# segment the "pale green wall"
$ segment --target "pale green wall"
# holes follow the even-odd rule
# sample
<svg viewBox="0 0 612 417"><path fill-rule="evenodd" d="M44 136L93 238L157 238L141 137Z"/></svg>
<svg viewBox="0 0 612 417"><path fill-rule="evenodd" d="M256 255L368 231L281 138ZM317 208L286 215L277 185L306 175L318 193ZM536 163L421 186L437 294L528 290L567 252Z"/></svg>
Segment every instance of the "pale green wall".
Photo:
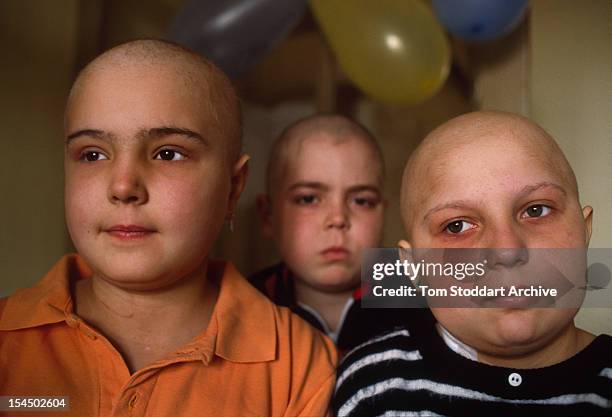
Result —
<svg viewBox="0 0 612 417"><path fill-rule="evenodd" d="M160 37L164 35L168 23L184 0L152 0L145 2L138 0L0 0L0 138L4 159L0 166L0 273L0 296L34 283L71 247L65 228L63 209L63 165L62 122L65 99L76 70L101 51L120 42L139 37Z"/></svg>
<svg viewBox="0 0 612 417"><path fill-rule="evenodd" d="M0 167L0 294L34 283L65 252L67 245L63 218L62 119L64 100L72 76L77 0L35 1L1 0L0 5L0 141L3 158Z"/></svg>
<svg viewBox="0 0 612 417"><path fill-rule="evenodd" d="M593 234L590 247L599 248L612 248L612 0L535 0L532 6L531 116L555 137L564 151L577 176L581 195L581 201L594 207ZM595 332L612 334L612 310L585 308L579 313L577 324Z"/></svg>

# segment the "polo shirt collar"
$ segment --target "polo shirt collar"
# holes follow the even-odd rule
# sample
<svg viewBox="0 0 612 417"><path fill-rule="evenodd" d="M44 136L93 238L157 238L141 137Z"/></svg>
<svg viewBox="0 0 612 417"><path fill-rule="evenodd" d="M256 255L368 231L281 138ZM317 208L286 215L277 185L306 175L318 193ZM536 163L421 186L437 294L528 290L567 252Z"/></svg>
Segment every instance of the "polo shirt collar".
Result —
<svg viewBox="0 0 612 417"><path fill-rule="evenodd" d="M219 295L207 330L188 344L185 348L198 350L208 363L212 359L213 354L232 362L247 363L270 361L275 360L277 353L277 333L275 311L272 303L247 282L230 262L211 261L208 266L210 274L221 277ZM9 297L0 320L0 330L8 331L36 327L70 320L73 312L73 304L70 289L70 283L82 278L91 276L92 271L78 255L70 254L60 259L45 276L33 287L19 290Z"/></svg>
<svg viewBox="0 0 612 417"><path fill-rule="evenodd" d="M0 320L0 330L16 330L40 326L65 321L73 309L70 291L70 277L86 277L91 275L91 270L79 256L72 254L61 258L44 277L41 281L32 287L18 290L12 295L8 299Z"/></svg>
<svg viewBox="0 0 612 417"><path fill-rule="evenodd" d="M277 354L277 334L275 313L273 304L255 288L245 280L232 264L220 262L209 262L209 269L223 268L220 291L211 322L211 332L216 332L215 354L229 361L246 363L253 362L271 361L275 359Z"/></svg>

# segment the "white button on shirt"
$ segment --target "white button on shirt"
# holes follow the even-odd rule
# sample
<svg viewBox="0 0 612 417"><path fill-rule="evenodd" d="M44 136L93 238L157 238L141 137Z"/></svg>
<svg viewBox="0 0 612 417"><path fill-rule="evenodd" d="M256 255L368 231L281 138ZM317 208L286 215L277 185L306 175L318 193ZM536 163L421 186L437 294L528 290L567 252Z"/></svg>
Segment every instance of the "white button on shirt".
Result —
<svg viewBox="0 0 612 417"><path fill-rule="evenodd" d="M522 378L520 374L516 373L511 373L508 377L508 381L511 386L516 387L522 384Z"/></svg>

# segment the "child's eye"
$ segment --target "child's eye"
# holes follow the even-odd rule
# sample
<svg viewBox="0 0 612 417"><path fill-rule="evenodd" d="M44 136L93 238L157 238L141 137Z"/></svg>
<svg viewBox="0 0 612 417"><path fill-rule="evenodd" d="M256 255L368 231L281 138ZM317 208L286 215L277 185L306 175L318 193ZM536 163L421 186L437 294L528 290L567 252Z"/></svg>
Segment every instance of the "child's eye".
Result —
<svg viewBox="0 0 612 417"><path fill-rule="evenodd" d="M543 204L537 204L528 207L523 213L522 218L532 218L543 217L549 215L552 209L550 207Z"/></svg>
<svg viewBox="0 0 612 417"><path fill-rule="evenodd" d="M160 151L155 155L154 159L158 160L173 161L183 160L186 159L186 156L179 152L171 149L164 149Z"/></svg>
<svg viewBox="0 0 612 417"><path fill-rule="evenodd" d="M89 162L93 162L103 160L107 160L108 158L107 156L100 152L96 151L86 151L81 154L80 159Z"/></svg>
<svg viewBox="0 0 612 417"><path fill-rule="evenodd" d="M447 224L444 230L449 233L453 234L457 234L465 232L477 226L467 221L463 220L456 220Z"/></svg>
<svg viewBox="0 0 612 417"><path fill-rule="evenodd" d="M295 202L300 205L310 205L315 204L318 200L316 196L311 194L307 194L309 195L302 195L295 198Z"/></svg>
<svg viewBox="0 0 612 417"><path fill-rule="evenodd" d="M354 203L360 206L367 208L373 208L377 206L379 201L377 200L379 199L361 197L357 197L353 199Z"/></svg>

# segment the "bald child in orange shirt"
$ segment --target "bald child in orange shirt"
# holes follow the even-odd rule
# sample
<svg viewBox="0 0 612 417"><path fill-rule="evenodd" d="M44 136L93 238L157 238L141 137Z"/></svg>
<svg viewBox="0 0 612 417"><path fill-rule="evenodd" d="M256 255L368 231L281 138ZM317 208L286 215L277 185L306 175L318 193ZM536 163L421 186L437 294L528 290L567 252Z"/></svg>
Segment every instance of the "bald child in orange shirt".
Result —
<svg viewBox="0 0 612 417"><path fill-rule="evenodd" d="M145 39L118 46L97 58L80 73L70 93L65 114L65 203L67 224L78 254L63 257L39 283L0 301L0 396L9 396L14 407L7 406L8 415L25 415L35 403L14 401L27 396L67 397L66 408L56 408L57 415L92 416L256 416L325 415L334 382L335 351L331 342L284 308L276 307L255 289L227 262L210 262L208 254L226 220L230 220L246 180L248 156L241 153L241 126L238 100L228 78L208 61L175 44Z"/></svg>

